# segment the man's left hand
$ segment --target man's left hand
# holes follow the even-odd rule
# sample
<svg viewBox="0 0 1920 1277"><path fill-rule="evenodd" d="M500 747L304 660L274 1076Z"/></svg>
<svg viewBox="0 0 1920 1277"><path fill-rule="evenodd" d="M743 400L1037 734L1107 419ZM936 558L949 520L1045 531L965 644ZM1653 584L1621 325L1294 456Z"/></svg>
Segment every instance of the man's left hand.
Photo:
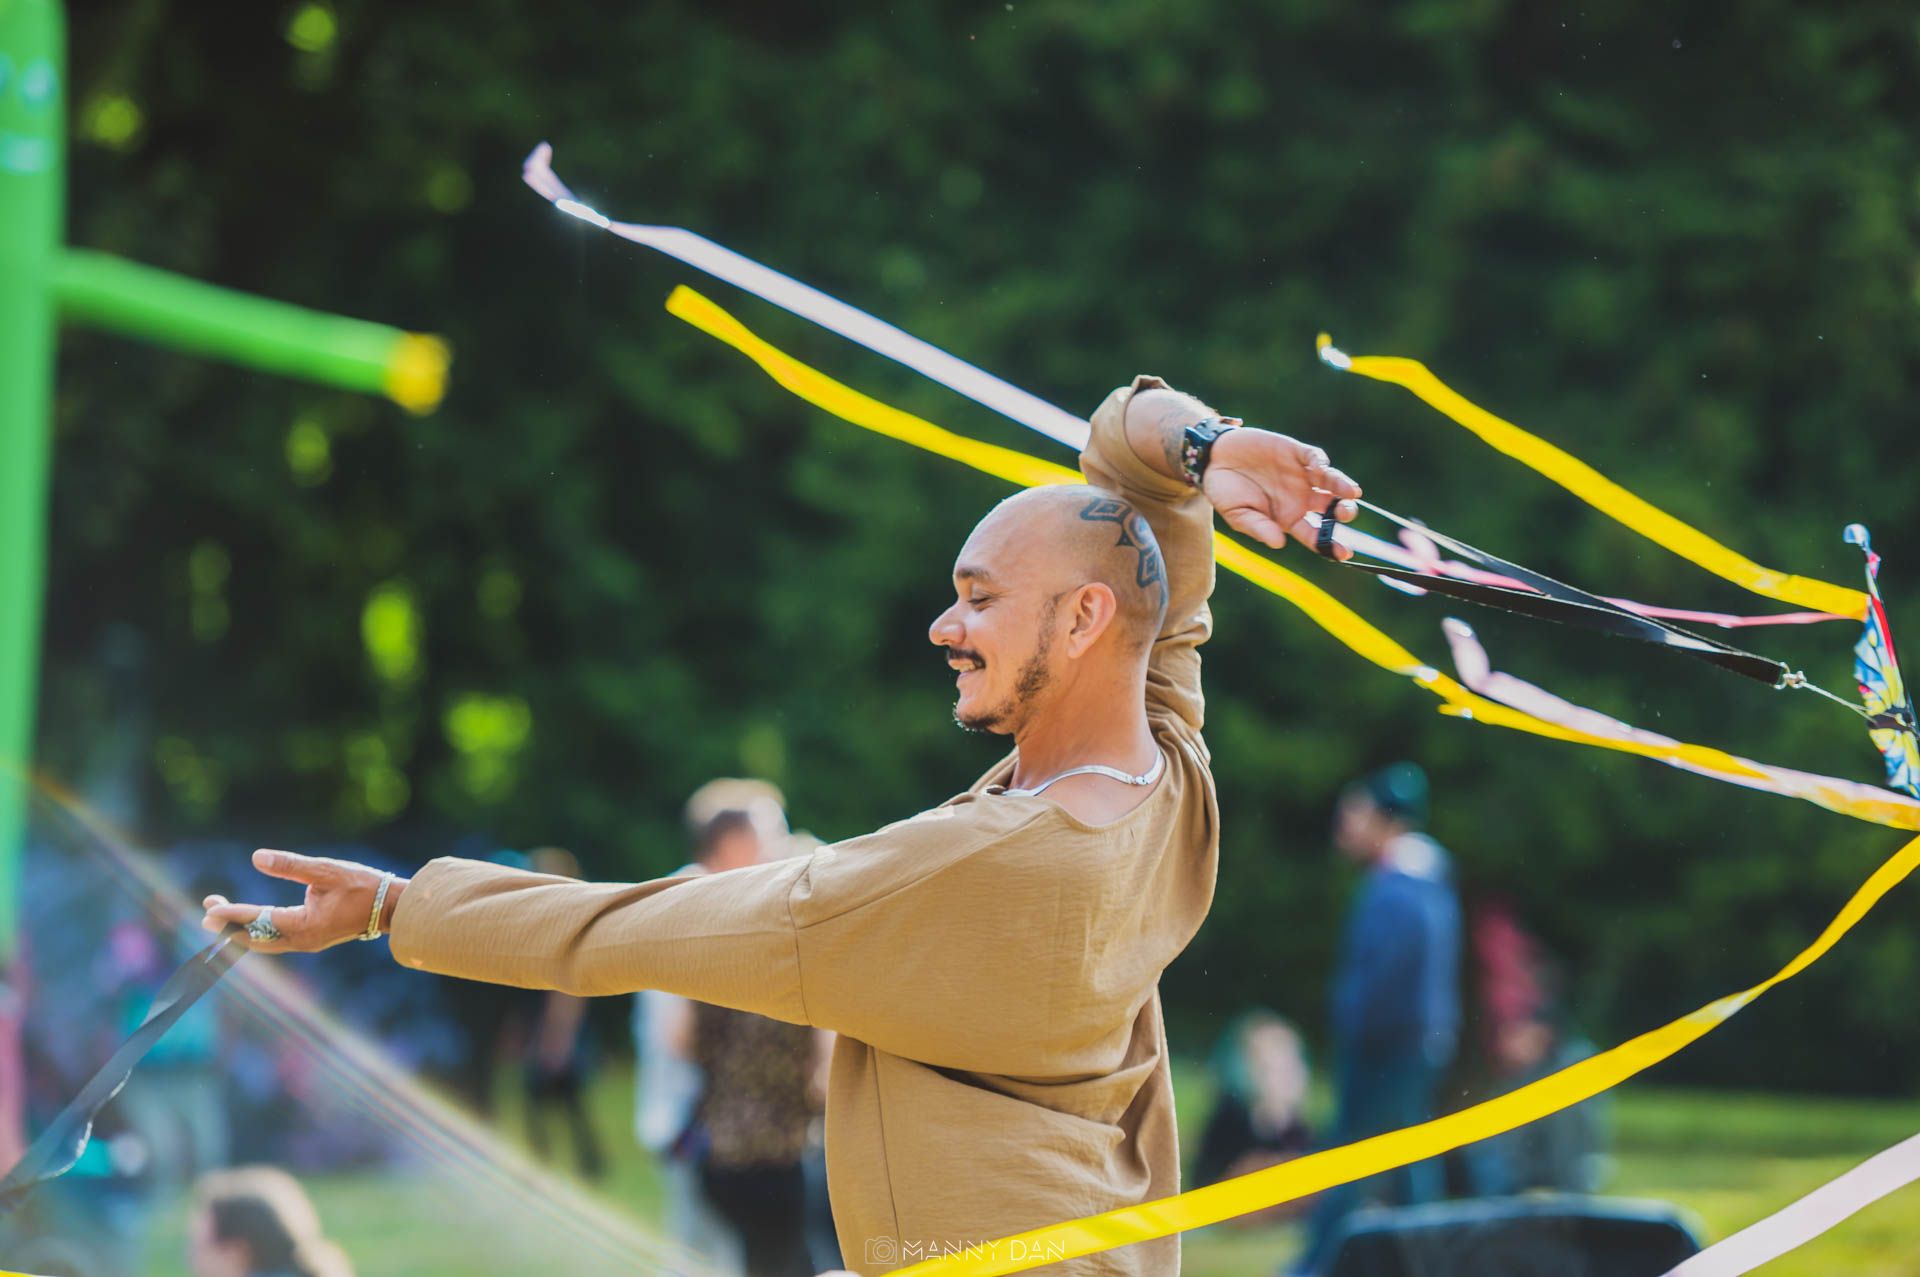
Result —
<svg viewBox="0 0 1920 1277"><path fill-rule="evenodd" d="M1324 450L1281 434L1244 426L1221 435L1214 443L1202 481L1202 491L1231 527L1273 548L1281 548L1289 535L1311 549L1316 543L1319 527L1307 517L1324 513L1329 502L1340 497L1333 516L1345 523L1355 518L1361 488L1343 472L1331 466ZM1352 554L1346 547L1336 544L1334 554L1343 561Z"/></svg>

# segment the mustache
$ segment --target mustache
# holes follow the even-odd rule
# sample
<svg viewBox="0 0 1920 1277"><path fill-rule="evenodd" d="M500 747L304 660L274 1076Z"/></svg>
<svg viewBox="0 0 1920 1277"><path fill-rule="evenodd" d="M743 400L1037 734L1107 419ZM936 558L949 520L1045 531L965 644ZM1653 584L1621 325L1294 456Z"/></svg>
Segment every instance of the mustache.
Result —
<svg viewBox="0 0 1920 1277"><path fill-rule="evenodd" d="M985 663L984 659L974 650L955 647L948 647L945 659L951 660L956 659L972 661L984 669Z"/></svg>

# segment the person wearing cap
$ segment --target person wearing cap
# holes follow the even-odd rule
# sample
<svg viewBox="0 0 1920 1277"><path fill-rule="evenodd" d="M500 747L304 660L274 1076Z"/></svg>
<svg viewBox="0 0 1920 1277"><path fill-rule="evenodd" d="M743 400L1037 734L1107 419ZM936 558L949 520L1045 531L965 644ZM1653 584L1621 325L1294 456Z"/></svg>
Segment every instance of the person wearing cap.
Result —
<svg viewBox="0 0 1920 1277"><path fill-rule="evenodd" d="M826 1106L829 1190L846 1265L867 1277L1065 1220L1166 1197L1180 1191L1173 1090L1158 980L1201 926L1213 899L1220 821L1203 728L1200 646L1210 634L1214 514L1268 546L1317 542L1322 517L1351 520L1360 488L1315 447L1231 420L1146 375L1112 392L1096 412L1080 464L1087 483L1038 486L1001 502L974 527L951 569L952 600L926 632L953 676L960 725L1013 739L1014 751L954 798L868 834L744 869L635 884L584 884L461 861L437 860L406 882L354 865L261 851L256 867L306 886L304 903L277 907L207 898L205 926L242 925L267 952L307 951L386 931L401 964L465 978L597 995L648 988L837 1032ZM1062 1277L1174 1277L1180 1266L1177 1234L1065 1261L1048 1269Z"/></svg>
<svg viewBox="0 0 1920 1277"><path fill-rule="evenodd" d="M1347 917L1331 998L1338 1113L1329 1145L1335 1147L1430 1120L1438 1082L1453 1058L1459 1025L1460 912L1447 852L1423 831L1428 811L1428 781L1420 767L1403 761L1381 769L1346 787L1336 808L1335 841L1340 852L1363 868L1366 876ZM1305 1252L1293 1271L1296 1275L1321 1274L1333 1258L1345 1217L1370 1194L1398 1206L1438 1200L1444 1189L1440 1162L1431 1159L1365 1181L1328 1190L1315 1207Z"/></svg>

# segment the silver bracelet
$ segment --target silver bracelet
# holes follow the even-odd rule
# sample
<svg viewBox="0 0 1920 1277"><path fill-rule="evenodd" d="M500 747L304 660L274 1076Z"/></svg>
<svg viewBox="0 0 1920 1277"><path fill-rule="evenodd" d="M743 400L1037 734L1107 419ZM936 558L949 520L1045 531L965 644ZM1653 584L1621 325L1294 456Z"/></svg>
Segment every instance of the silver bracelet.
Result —
<svg viewBox="0 0 1920 1277"><path fill-rule="evenodd" d="M381 915L390 886L397 876L393 873L387 872L382 877L376 891L367 927L359 938L364 941L373 941L380 937L380 923Z"/></svg>

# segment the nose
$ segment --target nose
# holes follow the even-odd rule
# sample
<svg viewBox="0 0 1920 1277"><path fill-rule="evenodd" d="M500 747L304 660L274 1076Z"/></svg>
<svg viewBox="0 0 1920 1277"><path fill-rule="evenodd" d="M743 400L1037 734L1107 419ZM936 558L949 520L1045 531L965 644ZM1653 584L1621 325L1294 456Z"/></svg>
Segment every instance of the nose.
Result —
<svg viewBox="0 0 1920 1277"><path fill-rule="evenodd" d="M958 602L951 605L936 617L929 628L929 639L934 645L950 647L959 645L963 631L958 619Z"/></svg>

